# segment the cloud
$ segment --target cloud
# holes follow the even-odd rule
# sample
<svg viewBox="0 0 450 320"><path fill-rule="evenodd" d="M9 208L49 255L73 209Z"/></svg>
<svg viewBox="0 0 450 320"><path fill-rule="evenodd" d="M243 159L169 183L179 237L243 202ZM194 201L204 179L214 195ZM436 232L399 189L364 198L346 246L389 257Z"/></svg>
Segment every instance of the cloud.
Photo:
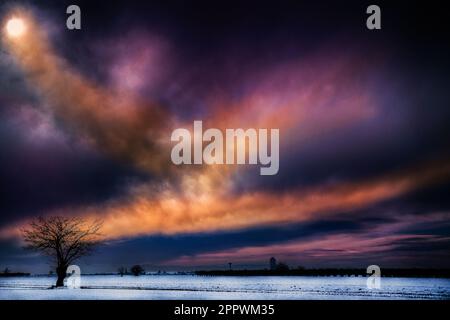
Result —
<svg viewBox="0 0 450 320"><path fill-rule="evenodd" d="M16 38L8 38L4 34L4 41L20 67L26 75L27 80L45 101L49 104L56 119L63 121L72 132L112 156L124 161L130 161L139 167L154 173L159 173L167 168L169 163L165 149L163 131L169 120L162 107L152 102L143 103L124 99L105 88L99 86L81 75L55 54L44 30L35 22L32 14L24 9L18 9L10 15L20 17L26 22L27 31L23 36Z"/></svg>
<svg viewBox="0 0 450 320"><path fill-rule="evenodd" d="M450 244L450 236L429 233L408 233L403 231L416 223L417 218L407 216L394 223L383 223L372 225L368 229L356 231L352 233L344 232L337 232L325 235L321 234L272 244L255 246L240 246L233 248L190 255L185 255L165 262L170 265L224 265L231 261L238 261L245 264L268 262L269 257L276 256L279 260L291 263L295 266L299 264L310 266L318 265L339 267L346 266L367 267L367 263L377 264L383 267L415 266L417 267L435 264L437 260L425 262L425 255L430 255L429 260L438 257L445 258L439 263L448 265L450 261L444 253ZM433 219L435 223L446 223L447 215L435 215Z"/></svg>
<svg viewBox="0 0 450 320"><path fill-rule="evenodd" d="M440 164L433 163L423 167L413 168L368 181L339 183L307 189L291 190L284 193L274 193L258 192L235 195L214 193L215 186L208 177L194 175L191 180L185 179L186 185L182 186L183 193L179 193L168 185L164 186L137 186L131 196L99 206L83 207L81 209L57 210L56 213L79 215L94 219L100 218L104 220L103 234L109 239L156 234L173 234L206 232L241 229L271 225L280 225L320 218L331 218L335 214L345 211L353 211L401 196L417 189L447 179L450 174L450 167L448 163ZM10 226L3 229L1 233L4 237L18 234L18 226ZM187 192L191 189L189 183L193 183L192 193Z"/></svg>
<svg viewBox="0 0 450 320"><path fill-rule="evenodd" d="M2 200L0 204L0 225L5 225L17 222L24 218L48 212L56 208L92 204L99 204L111 198L127 194L128 184L134 181L141 181L148 180L147 176L134 169L106 157L102 154L68 135L54 121L53 117L42 106L22 105L17 105L10 103L7 108L3 108L0 114L2 120L0 124L0 164L0 186L2 190Z"/></svg>

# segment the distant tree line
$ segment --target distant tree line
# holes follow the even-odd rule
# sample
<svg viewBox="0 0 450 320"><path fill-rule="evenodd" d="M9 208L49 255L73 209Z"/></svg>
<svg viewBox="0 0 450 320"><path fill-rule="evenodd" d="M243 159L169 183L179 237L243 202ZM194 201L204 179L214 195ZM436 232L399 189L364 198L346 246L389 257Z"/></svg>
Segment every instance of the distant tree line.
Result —
<svg viewBox="0 0 450 320"><path fill-rule="evenodd" d="M145 272L144 268L140 265L135 265L130 268L130 271L125 267L122 266L118 268L118 274L121 276L132 274L132 275L137 276L144 274L145 274Z"/></svg>
<svg viewBox="0 0 450 320"><path fill-rule="evenodd" d="M31 275L29 273L17 272L11 272L11 270L10 269L6 267L1 273L0 271L0 277L8 277L23 276L27 276Z"/></svg>
<svg viewBox="0 0 450 320"><path fill-rule="evenodd" d="M279 263L276 269L272 270L267 269L255 270L211 270L195 271L195 275L226 276L305 276L368 276L366 269L352 268L334 268L312 269L308 269L301 267L294 269L290 269L286 264L279 267ZM408 269L404 268L389 268L381 269L381 277L427 277L450 278L450 269L435 269L413 268Z"/></svg>

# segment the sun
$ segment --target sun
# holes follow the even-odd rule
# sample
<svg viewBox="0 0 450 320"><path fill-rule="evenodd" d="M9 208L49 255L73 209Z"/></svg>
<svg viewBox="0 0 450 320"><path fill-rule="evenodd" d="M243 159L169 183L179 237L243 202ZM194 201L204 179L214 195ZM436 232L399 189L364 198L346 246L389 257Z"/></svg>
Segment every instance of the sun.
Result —
<svg viewBox="0 0 450 320"><path fill-rule="evenodd" d="M10 37L16 38L21 36L25 33L26 29L26 27L25 23L23 19L12 17L14 18L9 19L6 25L6 29L7 33Z"/></svg>

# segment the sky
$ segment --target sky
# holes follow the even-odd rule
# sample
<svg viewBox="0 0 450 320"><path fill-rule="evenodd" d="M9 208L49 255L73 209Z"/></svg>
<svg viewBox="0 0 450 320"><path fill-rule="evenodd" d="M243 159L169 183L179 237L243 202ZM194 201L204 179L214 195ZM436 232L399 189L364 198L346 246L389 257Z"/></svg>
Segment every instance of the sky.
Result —
<svg viewBox="0 0 450 320"><path fill-rule="evenodd" d="M4 1L0 4L0 268L38 273L51 269L44 256L24 250L20 232L34 217L61 215L103 220L102 243L93 255L78 261L83 272L114 272L118 267L142 264L148 270L186 270L227 268L230 261L235 268L266 268L271 256L294 267L365 267L374 264L384 267L450 267L450 143L448 73L448 44L444 40L444 13L432 2L424 8L381 2L382 30L368 30L365 25L367 4L363 1L335 2L265 1L169 1L159 2L127 1ZM170 159L172 131L177 128L192 128L193 120L202 120L205 128L278 128L280 132L280 163L277 175L261 176L257 165L174 165ZM82 30L66 29L66 7L71 4L80 5ZM10 38L4 26L14 16L25 20L25 34Z"/></svg>

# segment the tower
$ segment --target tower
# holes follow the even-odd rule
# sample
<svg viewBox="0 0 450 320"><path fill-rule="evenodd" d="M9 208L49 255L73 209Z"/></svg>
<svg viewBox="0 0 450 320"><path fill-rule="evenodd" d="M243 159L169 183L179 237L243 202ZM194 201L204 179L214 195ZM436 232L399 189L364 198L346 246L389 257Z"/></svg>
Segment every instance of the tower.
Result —
<svg viewBox="0 0 450 320"><path fill-rule="evenodd" d="M273 257L271 257L270 260L270 270L276 270L277 262L277 260Z"/></svg>

